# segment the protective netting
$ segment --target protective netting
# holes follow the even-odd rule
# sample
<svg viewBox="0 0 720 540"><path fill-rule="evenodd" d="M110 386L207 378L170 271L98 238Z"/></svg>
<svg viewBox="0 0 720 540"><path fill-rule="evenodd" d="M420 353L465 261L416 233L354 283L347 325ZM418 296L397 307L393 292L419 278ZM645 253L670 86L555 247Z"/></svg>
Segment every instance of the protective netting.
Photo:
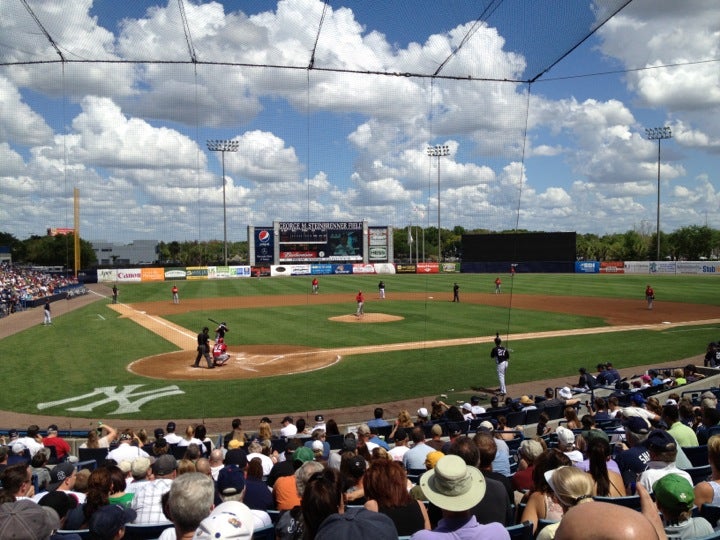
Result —
<svg viewBox="0 0 720 540"><path fill-rule="evenodd" d="M274 220L359 220L401 228L411 223L495 230L523 228L573 229L566 222L530 219L528 215L553 198L525 198L528 131L544 115L563 114L535 93L535 84L564 62L630 0L571 2L508 0L428 2L323 2L316 0L285 0L278 2L150 2L1 0L2 32L0 39L0 84L7 99L1 140L5 166L0 213L18 237L42 233L47 226L72 226L72 189L78 187L81 194L81 233L84 238L116 241L144 238L171 240L220 239L223 205L220 156L206 150L207 139L237 139L239 151L225 154L227 225L232 241L245 239L246 225L268 225ZM427 146L448 145L448 156L427 156ZM535 154L553 149L534 146Z"/></svg>

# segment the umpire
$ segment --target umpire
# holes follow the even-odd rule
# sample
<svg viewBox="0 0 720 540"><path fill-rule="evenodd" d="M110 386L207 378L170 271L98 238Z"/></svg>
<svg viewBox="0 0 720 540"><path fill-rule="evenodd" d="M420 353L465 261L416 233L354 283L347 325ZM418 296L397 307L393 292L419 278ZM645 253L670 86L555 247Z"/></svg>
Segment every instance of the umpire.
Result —
<svg viewBox="0 0 720 540"><path fill-rule="evenodd" d="M199 363L202 357L204 356L208 366L208 369L214 369L213 361L210 354L209 333L209 327L204 327L201 333L198 334L197 339L198 346L197 347L197 355L193 367L199 367Z"/></svg>

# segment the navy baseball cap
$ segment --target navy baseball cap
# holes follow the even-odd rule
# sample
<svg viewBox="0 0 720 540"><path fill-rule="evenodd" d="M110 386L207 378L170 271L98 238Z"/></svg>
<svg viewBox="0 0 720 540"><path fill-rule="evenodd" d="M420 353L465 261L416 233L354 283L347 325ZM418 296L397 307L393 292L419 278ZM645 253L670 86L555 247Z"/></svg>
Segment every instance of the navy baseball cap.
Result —
<svg viewBox="0 0 720 540"><path fill-rule="evenodd" d="M101 540L112 540L125 525L135 520L137 516L135 510L114 504L99 507L92 515L89 520L89 524L90 538Z"/></svg>
<svg viewBox="0 0 720 540"><path fill-rule="evenodd" d="M243 471L237 465L228 465L221 469L218 474L217 485L218 491L224 495L229 495L240 494L245 487L245 480Z"/></svg>
<svg viewBox="0 0 720 540"><path fill-rule="evenodd" d="M646 403L646 401L644 397L641 393L634 393L631 398L632 402L636 404L641 405Z"/></svg>

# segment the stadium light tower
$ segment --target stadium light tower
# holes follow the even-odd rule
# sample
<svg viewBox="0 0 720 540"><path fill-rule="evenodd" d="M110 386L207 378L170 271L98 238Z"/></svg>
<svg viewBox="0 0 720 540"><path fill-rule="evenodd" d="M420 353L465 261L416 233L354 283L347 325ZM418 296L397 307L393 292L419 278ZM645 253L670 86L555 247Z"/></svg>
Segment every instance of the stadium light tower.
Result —
<svg viewBox="0 0 720 540"><path fill-rule="evenodd" d="M672 133L670 127L657 127L655 128L647 128L645 129L648 140L658 140L658 146L657 177L657 220L656 227L657 245L656 260L660 261L660 175L661 153L661 140L672 138Z"/></svg>
<svg viewBox="0 0 720 540"><path fill-rule="evenodd" d="M448 145L436 145L427 147L426 151L428 156L433 157L437 157L437 199L438 197L437 209L438 244L438 263L441 263L441 216L440 193L440 158L449 155L450 151Z"/></svg>
<svg viewBox="0 0 720 540"><path fill-rule="evenodd" d="M224 156L226 152L237 152L239 147L239 141L235 140L207 140L207 147L209 151L221 153L222 169L223 206L223 234L224 256L224 263L226 267L228 264L227 224L226 209L226 194L225 165Z"/></svg>

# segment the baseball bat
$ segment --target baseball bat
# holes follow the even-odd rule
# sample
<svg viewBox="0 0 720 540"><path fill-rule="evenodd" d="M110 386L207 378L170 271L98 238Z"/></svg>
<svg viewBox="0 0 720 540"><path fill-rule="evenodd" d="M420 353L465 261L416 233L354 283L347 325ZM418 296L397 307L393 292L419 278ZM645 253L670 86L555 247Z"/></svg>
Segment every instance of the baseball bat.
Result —
<svg viewBox="0 0 720 540"><path fill-rule="evenodd" d="M217 321L211 318L208 318L209 321L219 325L220 323Z"/></svg>

